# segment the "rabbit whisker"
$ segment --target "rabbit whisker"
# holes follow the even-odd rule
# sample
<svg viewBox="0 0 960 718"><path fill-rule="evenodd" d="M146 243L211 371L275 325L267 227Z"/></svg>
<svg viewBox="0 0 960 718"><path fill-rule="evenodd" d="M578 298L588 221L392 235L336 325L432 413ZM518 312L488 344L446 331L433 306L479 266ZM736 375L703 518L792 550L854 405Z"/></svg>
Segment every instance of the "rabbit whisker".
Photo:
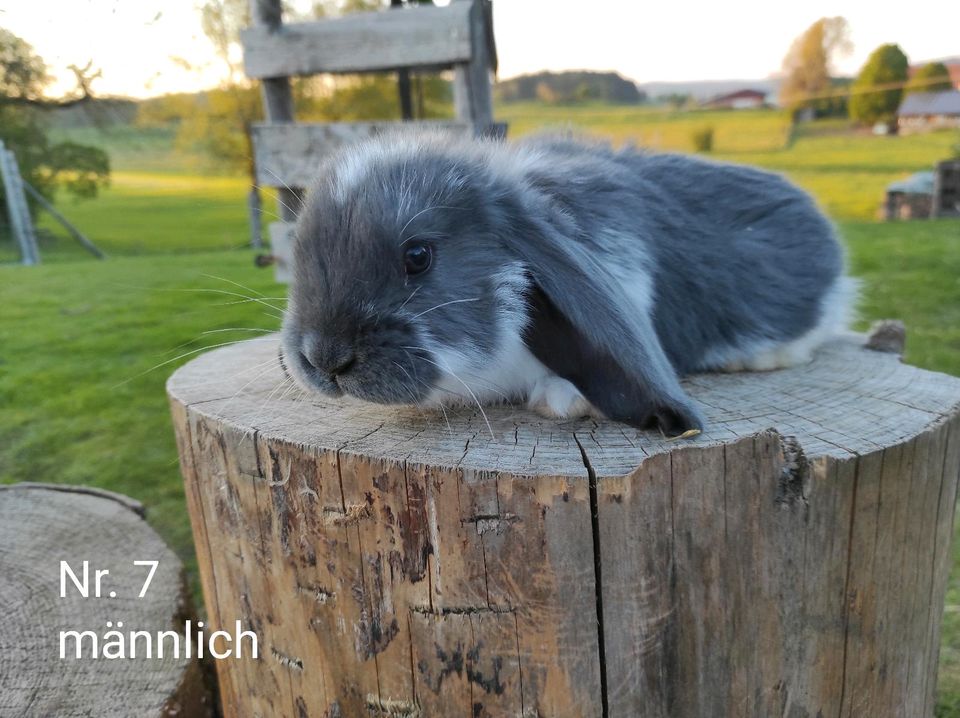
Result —
<svg viewBox="0 0 960 718"><path fill-rule="evenodd" d="M491 436L491 439L496 440L492 427L484 410L478 398L469 385L465 382L454 372L447 366L443 366L426 358L421 356L420 358L436 366L446 372L460 383L467 391L477 406Z"/></svg>
<svg viewBox="0 0 960 718"><path fill-rule="evenodd" d="M437 309L454 304L472 302L480 301L479 296L474 298L452 300L438 304L411 317L411 321Z"/></svg>
<svg viewBox="0 0 960 718"><path fill-rule="evenodd" d="M418 284L411 293L403 303L398 307L396 311L401 311L405 305L410 301L419 290L423 286Z"/></svg>
<svg viewBox="0 0 960 718"><path fill-rule="evenodd" d="M230 279L211 274L203 273L202 276L212 279L228 283L252 293L262 298L266 298L262 293L248 286Z"/></svg>
<svg viewBox="0 0 960 718"><path fill-rule="evenodd" d="M436 205L432 205L414 214L404 225L400 230L399 235L402 236L406 230L413 221L424 213L438 209L444 209L461 210L465 208L452 206ZM401 240L400 244L401 246L410 238Z"/></svg>
<svg viewBox="0 0 960 718"><path fill-rule="evenodd" d="M226 342L198 348L164 361L146 370L128 378L112 386L111 389L115 389L125 385L155 370L178 360L206 350L236 344L242 341L272 341L269 339L258 339L249 339Z"/></svg>

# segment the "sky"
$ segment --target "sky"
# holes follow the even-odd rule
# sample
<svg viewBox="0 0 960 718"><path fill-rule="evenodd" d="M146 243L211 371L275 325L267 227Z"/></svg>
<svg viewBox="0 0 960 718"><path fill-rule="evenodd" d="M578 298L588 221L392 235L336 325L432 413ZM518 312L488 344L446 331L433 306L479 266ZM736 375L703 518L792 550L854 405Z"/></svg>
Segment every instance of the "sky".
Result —
<svg viewBox="0 0 960 718"><path fill-rule="evenodd" d="M629 0L494 0L494 14L501 78L546 69L556 71L568 69L614 70L637 82L764 78L776 73L792 40L819 17L841 15L849 21L854 51L836 64L839 74L855 74L871 50L883 43L897 42L913 62L960 54L960 3L956 0L912 0L907 6L873 0L806 0L790 3L759 0L636 2ZM0 25L28 41L47 62L58 81L50 90L54 95L71 87L69 64L85 65L90 59L103 75L93 86L96 94L142 97L177 91L191 91L215 85L224 70L200 28L195 0L0 0Z"/></svg>

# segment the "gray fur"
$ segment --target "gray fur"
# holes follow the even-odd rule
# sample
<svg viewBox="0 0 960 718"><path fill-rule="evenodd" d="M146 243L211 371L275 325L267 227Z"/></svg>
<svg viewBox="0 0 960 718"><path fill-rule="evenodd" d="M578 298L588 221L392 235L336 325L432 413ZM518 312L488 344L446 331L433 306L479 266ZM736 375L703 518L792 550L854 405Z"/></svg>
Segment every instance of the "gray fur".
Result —
<svg viewBox="0 0 960 718"><path fill-rule="evenodd" d="M652 420L676 430L702 427L702 416L680 387L677 376L716 367L716 357L750 352L752 347L781 345L810 333L823 318L825 297L843 274L843 255L832 228L807 195L779 176L751 168L677 155L621 150L554 137L504 144L431 135L381 138L351 149L323 169L298 224L289 320L285 324L285 352L297 378L328 394L343 391L371 401L408 403L426 400L444 372L435 347L492 359L518 328L538 360L572 382L609 417L644 427ZM524 311L501 285L503 268L523 266L523 283L551 306L512 325L506 318ZM409 241L427 241L434 249L434 266L422 276L407 277L402 268L402 247ZM551 350L538 353L534 343L549 346L551 331L566 332L586 347L574 365L553 364ZM353 352L358 360L334 383L300 352L305 348L324 367Z"/></svg>

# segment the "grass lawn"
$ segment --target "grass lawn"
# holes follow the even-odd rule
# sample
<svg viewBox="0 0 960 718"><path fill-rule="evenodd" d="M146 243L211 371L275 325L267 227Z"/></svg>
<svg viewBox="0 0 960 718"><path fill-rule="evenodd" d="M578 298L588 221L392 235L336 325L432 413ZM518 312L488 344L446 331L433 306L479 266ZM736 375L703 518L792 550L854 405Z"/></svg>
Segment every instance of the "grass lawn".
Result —
<svg viewBox="0 0 960 718"><path fill-rule="evenodd" d="M516 137L546 127L576 127L585 132L621 143L630 141L656 149L690 151L692 130L708 125L714 127L716 136L713 157L761 166L784 173L814 194L828 213L838 220L874 220L886 185L915 171L931 168L933 162L948 155L952 145L960 141L956 132L946 131L901 137L878 137L868 134L852 134L843 123L825 122L803 127L790 141L786 116L776 111L718 111L677 113L643 107L612 107L608 106L554 107L515 104L499 107L497 115L510 123L510 135ZM88 127L55 133L59 138L99 145L109 151L114 171L111 184L95 200L76 200L63 194L58 201L61 211L106 252L114 255L237 249L248 242L245 208L246 181L240 176L201 174L203 158L177 147L172 130L119 127L101 131ZM40 244L45 261L71 260L85 256L49 216L41 213L39 227L49 238ZM11 242L0 242L0 262L17 258ZM266 199L267 212L273 204Z"/></svg>
<svg viewBox="0 0 960 718"><path fill-rule="evenodd" d="M132 495L147 504L149 519L195 572L190 533L164 389L165 378L197 348L251 336L249 332L220 332L231 327L275 329L278 322L263 306L232 295L238 282L271 297L285 293L272 282L272 271L254 269L251 252L237 249L247 242L243 178L201 174L202 161L174 149L171 132L118 128L104 135L88 129L67 133L71 139L98 143L110 150L115 170L111 186L91 202L60 198L59 208L110 255L110 261L96 262L83 253L44 216L39 225L53 236L42 247L45 264L37 268L0 267L0 482L40 481L94 485ZM908 325L907 362L960 376L960 222L872 223L885 184L947 155L955 132L896 138L850 134L838 123L818 123L789 138L783 116L774 112L704 112L673 114L643 108L506 106L498 111L515 137L543 126L573 124L618 142L632 140L661 149L688 150L693 128L715 126L715 156L783 171L816 195L837 223L849 247L852 272L864 279L863 322L882 317L901 317ZM943 631L938 716L960 716L960 543L954 543L955 558ZM11 245L0 243L0 262L16 257Z"/></svg>
<svg viewBox="0 0 960 718"><path fill-rule="evenodd" d="M959 133L948 131L899 137L878 137L868 133L851 133L846 123L831 121L802 126L791 140L787 115L769 110L672 112L644 107L620 107L598 106L564 107L512 104L498 107L498 117L509 122L511 137L519 136L546 127L560 129L573 127L589 134L607 138L618 144L632 142L652 149L689 152L693 150L691 135L696 129L709 126L715 129L712 157L761 166L784 173L813 194L833 218L875 220L886 184L916 171L930 169L934 161L949 156L951 147L960 141Z"/></svg>
<svg viewBox="0 0 960 718"><path fill-rule="evenodd" d="M166 173L140 173L120 171L113 173L110 184L93 199L77 199L64 194L58 198L57 208L82 232L110 256L238 249L249 245L249 232L245 208L247 185L243 179L235 177L197 176ZM37 223L42 262L71 261L90 257L49 214L40 212ZM0 261L15 261L19 257L13 242L0 240Z"/></svg>
<svg viewBox="0 0 960 718"><path fill-rule="evenodd" d="M42 265L34 268L0 267L0 440L0 477L4 482L35 481L93 485L129 494L146 504L151 522L181 556L192 562L192 546L164 387L167 376L199 347L250 337L250 332L218 332L229 327L274 329L279 323L261 303L243 302L236 285L207 277L207 273L240 282L268 296L281 296L282 291L273 285L272 270L256 270L249 251L142 257Z"/></svg>

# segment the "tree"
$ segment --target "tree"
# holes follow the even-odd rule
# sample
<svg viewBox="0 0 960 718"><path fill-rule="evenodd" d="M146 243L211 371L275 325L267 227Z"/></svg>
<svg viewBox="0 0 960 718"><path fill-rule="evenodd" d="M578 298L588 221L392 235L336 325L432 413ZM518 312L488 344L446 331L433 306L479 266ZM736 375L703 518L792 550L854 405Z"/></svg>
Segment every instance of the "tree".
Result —
<svg viewBox="0 0 960 718"><path fill-rule="evenodd" d="M942 62L932 62L923 66L916 71L907 83L906 94L917 92L935 92L952 90L953 86L949 70Z"/></svg>
<svg viewBox="0 0 960 718"><path fill-rule="evenodd" d="M84 68L72 68L77 77L77 90L66 98L52 99L43 94L51 79L44 61L27 41L0 27L0 139L15 153L22 177L41 194L51 200L59 186L78 197L93 197L109 180L109 159L104 150L71 142L52 143L46 132L46 111L53 108L69 106L92 101L89 85L96 75L91 75L89 65ZM6 207L3 188L0 184L0 217L5 217ZM31 213L36 213L37 205L28 197Z"/></svg>
<svg viewBox="0 0 960 718"><path fill-rule="evenodd" d="M852 47L849 37L849 26L844 17L820 18L793 42L783 62L784 78L780 91L780 100L783 105L794 112L808 108L815 108L817 99L830 94L833 64L837 56L849 53Z"/></svg>
<svg viewBox="0 0 960 718"><path fill-rule="evenodd" d="M903 87L907 79L908 71L908 61L906 56L897 44L885 44L876 49L870 56L852 86L849 110L851 118L860 123L867 124L892 121L903 95Z"/></svg>
<svg viewBox="0 0 960 718"><path fill-rule="evenodd" d="M193 115L182 125L179 138L181 142L195 142L217 161L245 169L251 181L255 185L255 168L253 159L252 124L262 119L262 108L258 89L244 74L237 58L240 31L251 24L251 20L248 0L207 0L199 9L203 32L211 42L224 66L226 76L217 90L206 93L206 110Z"/></svg>

